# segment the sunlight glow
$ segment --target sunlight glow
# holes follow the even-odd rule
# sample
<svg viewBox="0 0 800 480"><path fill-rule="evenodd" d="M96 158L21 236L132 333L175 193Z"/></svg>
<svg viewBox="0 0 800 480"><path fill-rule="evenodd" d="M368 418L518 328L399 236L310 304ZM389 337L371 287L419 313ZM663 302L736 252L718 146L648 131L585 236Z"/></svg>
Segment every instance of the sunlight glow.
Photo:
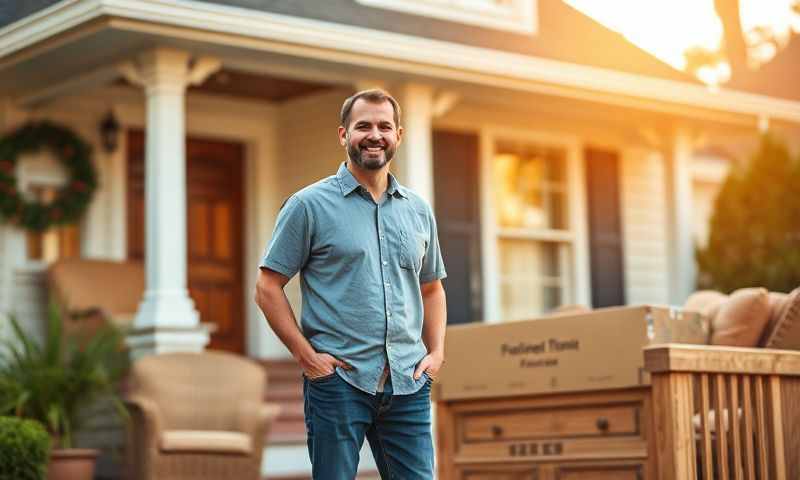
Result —
<svg viewBox="0 0 800 480"><path fill-rule="evenodd" d="M568 4L611 29L623 35L629 41L677 69L686 70L685 52L694 47L700 47L715 52L720 49L723 38L722 24L714 10L714 0L606 0L601 2L596 0L563 0ZM792 32L800 33L800 15L792 11L792 5L797 4L799 0L740 0L740 15L748 50L749 64L753 69L772 58L781 47L785 46ZM730 67L724 61L714 65L701 68L696 72L697 78L708 84L715 85L726 81L730 75Z"/></svg>

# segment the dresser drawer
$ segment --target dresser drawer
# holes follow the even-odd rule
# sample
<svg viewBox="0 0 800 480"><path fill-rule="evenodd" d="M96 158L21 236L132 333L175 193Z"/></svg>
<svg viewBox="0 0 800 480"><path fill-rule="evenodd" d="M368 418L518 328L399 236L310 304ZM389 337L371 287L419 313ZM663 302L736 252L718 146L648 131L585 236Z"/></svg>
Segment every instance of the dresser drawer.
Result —
<svg viewBox="0 0 800 480"><path fill-rule="evenodd" d="M547 439L588 438L610 436L641 436L641 409L638 403L625 404L587 405L560 408L548 407L532 408L499 412L495 411L463 414L458 420L461 443L521 441Z"/></svg>
<svg viewBox="0 0 800 480"><path fill-rule="evenodd" d="M554 470L554 480L644 480L644 464L637 463L607 464L581 464L556 466Z"/></svg>
<svg viewBox="0 0 800 480"><path fill-rule="evenodd" d="M534 466L506 465L482 465L478 466L468 466L460 468L457 476L457 480L541 480L539 473L539 468Z"/></svg>

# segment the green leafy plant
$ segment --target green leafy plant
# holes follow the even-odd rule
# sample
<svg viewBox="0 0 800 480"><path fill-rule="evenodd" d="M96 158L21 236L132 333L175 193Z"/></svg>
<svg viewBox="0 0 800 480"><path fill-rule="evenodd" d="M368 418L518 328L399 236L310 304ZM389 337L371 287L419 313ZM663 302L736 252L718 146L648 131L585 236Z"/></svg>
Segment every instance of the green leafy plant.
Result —
<svg viewBox="0 0 800 480"><path fill-rule="evenodd" d="M14 336L4 342L4 349L0 354L0 415L12 415L35 420L44 425L58 448L73 448L73 435L85 420L83 412L101 398L109 398L121 418L127 418L127 413L116 391L116 385L128 369L128 355L122 348L123 331L111 326L105 327L89 337L66 336L63 332L62 321L56 308L51 306L47 331L42 342L38 342L34 337L24 331L14 317L9 318Z"/></svg>
<svg viewBox="0 0 800 480"><path fill-rule="evenodd" d="M705 248L697 251L701 288L712 288L727 292L743 287L762 286L770 290L787 292L800 285L800 187L800 160L792 158L785 144L772 136L766 134L762 139L758 150L748 163L735 167L725 181L716 200L710 224L709 242Z"/></svg>
<svg viewBox="0 0 800 480"><path fill-rule="evenodd" d="M42 425L37 422L13 417L0 417L0 480L45 480L50 446L50 438Z"/></svg>

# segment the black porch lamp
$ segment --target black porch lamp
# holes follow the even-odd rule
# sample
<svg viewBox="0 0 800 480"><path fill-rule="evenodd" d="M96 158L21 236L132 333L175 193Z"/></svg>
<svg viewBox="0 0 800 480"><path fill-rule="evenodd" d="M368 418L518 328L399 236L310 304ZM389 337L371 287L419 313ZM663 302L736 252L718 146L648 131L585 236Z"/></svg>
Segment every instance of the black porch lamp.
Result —
<svg viewBox="0 0 800 480"><path fill-rule="evenodd" d="M108 114L103 119L99 127L103 147L106 152L110 154L117 150L120 126L114 115L112 110L109 110Z"/></svg>

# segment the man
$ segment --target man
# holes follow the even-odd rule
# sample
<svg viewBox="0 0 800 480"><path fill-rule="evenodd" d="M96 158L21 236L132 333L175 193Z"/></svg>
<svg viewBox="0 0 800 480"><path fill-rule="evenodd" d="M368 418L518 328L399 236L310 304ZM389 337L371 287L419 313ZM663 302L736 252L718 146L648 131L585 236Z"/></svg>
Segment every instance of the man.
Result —
<svg viewBox="0 0 800 480"><path fill-rule="evenodd" d="M367 437L382 479L433 479L433 449L430 412L430 385L443 363L446 316L445 296L441 281L446 275L438 244L436 225L430 206L415 193L400 185L389 169L402 138L399 107L395 99L382 90L366 90L349 97L343 104L338 135L348 157L336 174L307 187L288 198L278 216L273 237L261 262L255 298L272 328L303 369L305 414L313 479L355 479L360 449ZM302 306L301 331L282 288L296 272L301 272Z"/></svg>

